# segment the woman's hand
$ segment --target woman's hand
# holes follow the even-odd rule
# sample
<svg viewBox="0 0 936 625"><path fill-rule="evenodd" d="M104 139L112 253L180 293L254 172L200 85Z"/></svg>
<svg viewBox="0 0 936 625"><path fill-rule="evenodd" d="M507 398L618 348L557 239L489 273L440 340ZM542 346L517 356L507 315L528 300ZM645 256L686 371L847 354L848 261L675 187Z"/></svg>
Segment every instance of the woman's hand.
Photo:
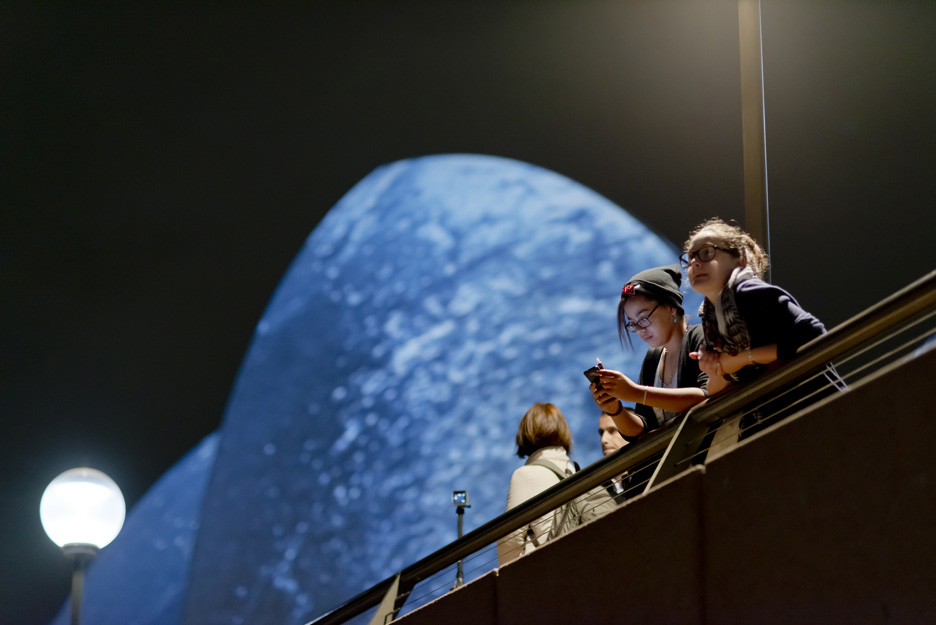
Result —
<svg viewBox="0 0 936 625"><path fill-rule="evenodd" d="M722 378L726 372L721 360L722 354L718 352L707 350L703 346L697 351L689 353L689 357L699 361L699 367L702 372L708 375L709 379L715 377Z"/></svg>
<svg viewBox="0 0 936 625"><path fill-rule="evenodd" d="M600 377L600 386L593 383L589 387L592 392L594 400L601 410L612 418L620 433L626 437L635 437L643 433L645 429L645 422L630 409L624 408L620 401L634 401L630 396L635 390L627 390L639 388L632 381L623 374L617 371L601 369L597 372Z"/></svg>
<svg viewBox="0 0 936 625"><path fill-rule="evenodd" d="M602 377L600 387L593 383L589 387L592 393L594 401L603 412L611 417L619 431L624 437L636 437L643 433L645 428L645 422L631 410L622 405L619 397L609 392L610 378L606 379ZM627 384L634 385L629 379L619 372L601 369L598 373L614 374L624 380Z"/></svg>
<svg viewBox="0 0 936 625"><path fill-rule="evenodd" d="M755 363L754 357L751 350L747 350L734 355L705 350L703 346L698 352L690 352L689 357L699 361L700 370L707 374L711 379L713 376L722 377L726 374L732 374L740 370L746 366Z"/></svg>
<svg viewBox="0 0 936 625"><path fill-rule="evenodd" d="M594 383L589 386L589 388L596 404L602 412L610 415L619 414L621 407L618 399L610 395L603 388L597 388Z"/></svg>
<svg viewBox="0 0 936 625"><path fill-rule="evenodd" d="M601 380L601 387L597 389L591 386L596 403L600 406L607 402L615 402L619 400L629 402L638 402L643 398L644 388L638 385L621 372L612 370L601 369L597 372Z"/></svg>
<svg viewBox="0 0 936 625"><path fill-rule="evenodd" d="M608 414L615 414L619 412L620 408L619 400L615 397L609 394L605 388L599 383L590 384L589 389L592 393L593 399L598 407L604 412Z"/></svg>
<svg viewBox="0 0 936 625"><path fill-rule="evenodd" d="M698 351L689 353L689 357L699 361L700 370L708 375L707 390L711 396L723 390L729 386L728 381L724 379L725 369L725 360L729 356L714 351L706 350L702 345ZM732 372L738 370L733 368Z"/></svg>

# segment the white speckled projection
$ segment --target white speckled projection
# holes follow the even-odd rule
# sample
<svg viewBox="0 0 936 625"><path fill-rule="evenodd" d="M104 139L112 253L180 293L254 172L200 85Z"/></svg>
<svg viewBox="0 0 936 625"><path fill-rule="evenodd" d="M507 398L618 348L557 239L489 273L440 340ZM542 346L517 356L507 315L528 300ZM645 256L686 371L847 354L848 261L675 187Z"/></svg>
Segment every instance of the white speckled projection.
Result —
<svg viewBox="0 0 936 625"><path fill-rule="evenodd" d="M535 401L552 401L569 417L576 441L574 456L583 465L600 458L596 413L582 372L600 356L608 366L636 374L643 351L622 352L616 333L616 309L622 282L643 268L676 262L678 252L619 207L569 179L525 163L489 156L443 155L401 161L380 167L353 188L316 228L286 274L257 328L228 406L213 471L204 498L183 620L187 624L305 623L457 537L451 490L469 490L473 506L465 516L466 532L503 512L510 474L522 461L515 456L514 438L520 417ZM141 613L150 599L137 596Z"/></svg>

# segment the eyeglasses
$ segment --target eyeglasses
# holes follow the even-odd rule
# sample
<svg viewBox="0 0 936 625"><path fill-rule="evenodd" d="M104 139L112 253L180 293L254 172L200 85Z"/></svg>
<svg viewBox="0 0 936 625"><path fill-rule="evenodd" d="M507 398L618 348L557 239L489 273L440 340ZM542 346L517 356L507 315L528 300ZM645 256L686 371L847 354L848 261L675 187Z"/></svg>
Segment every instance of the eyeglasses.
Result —
<svg viewBox="0 0 936 625"><path fill-rule="evenodd" d="M710 262L714 257L717 250L722 250L727 252L731 251L714 245L707 245L695 251L684 253L680 256L680 264L687 269L696 258L701 262Z"/></svg>
<svg viewBox="0 0 936 625"><path fill-rule="evenodd" d="M648 328L653 322L649 319L659 306L658 303L646 316L636 321L631 321L625 324L625 329L630 332L637 332L639 328Z"/></svg>

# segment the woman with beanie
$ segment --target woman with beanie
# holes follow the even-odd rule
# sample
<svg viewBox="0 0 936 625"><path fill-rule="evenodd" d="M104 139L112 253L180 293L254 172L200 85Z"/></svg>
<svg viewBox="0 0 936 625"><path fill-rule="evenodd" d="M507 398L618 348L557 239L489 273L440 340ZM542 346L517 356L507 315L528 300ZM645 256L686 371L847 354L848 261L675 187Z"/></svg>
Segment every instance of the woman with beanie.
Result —
<svg viewBox="0 0 936 625"><path fill-rule="evenodd" d="M698 362L688 356L705 343L701 325L688 326L682 306L683 296L680 290L682 275L678 264L645 270L633 276L623 287L618 308L618 329L622 344L626 341L632 349L630 333L634 333L650 346L644 360L636 383L618 370L599 369L600 383L590 385L594 400L605 413L611 415L624 438L631 439L664 425L681 413L704 400L706 395L707 376L700 370ZM633 412L625 408L621 402L634 402L636 406Z"/></svg>

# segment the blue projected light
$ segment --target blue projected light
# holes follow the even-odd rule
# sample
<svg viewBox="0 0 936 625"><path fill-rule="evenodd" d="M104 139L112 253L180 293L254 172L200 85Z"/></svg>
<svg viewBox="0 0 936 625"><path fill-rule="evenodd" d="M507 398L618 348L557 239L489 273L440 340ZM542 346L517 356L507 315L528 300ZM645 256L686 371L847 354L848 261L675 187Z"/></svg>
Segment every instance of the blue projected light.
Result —
<svg viewBox="0 0 936 625"><path fill-rule="evenodd" d="M160 601L172 603L185 624L304 623L457 538L451 491L469 490L473 509L465 516L466 532L503 512L510 475L520 463L513 443L520 416L536 401L553 401L568 416L576 443L573 455L583 466L601 457L595 408L582 373L599 355L607 366L636 375L644 349L623 353L616 334L616 309L622 282L644 268L676 262L677 251L620 208L581 185L541 168L499 157L448 155L405 160L380 167L355 186L316 228L286 274L256 330L227 409L201 510L186 521L200 526L188 566L187 605L181 592L160 599L137 590L133 567L147 558L157 534L117 571L118 556L104 551L88 579L86 609L95 598L93 587L108 587L108 602L133 602L139 613L135 623L171 622L147 619L148 607ZM197 486L198 480L159 483L162 499ZM697 310L698 297L687 297L686 311Z"/></svg>

